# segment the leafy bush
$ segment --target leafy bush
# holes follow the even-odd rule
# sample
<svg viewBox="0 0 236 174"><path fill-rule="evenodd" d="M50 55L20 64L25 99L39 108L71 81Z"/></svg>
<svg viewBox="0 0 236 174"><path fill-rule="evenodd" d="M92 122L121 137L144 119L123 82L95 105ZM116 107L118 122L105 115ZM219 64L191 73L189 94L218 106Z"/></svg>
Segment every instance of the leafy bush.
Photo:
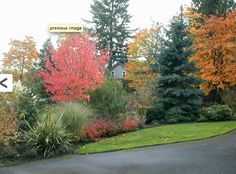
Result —
<svg viewBox="0 0 236 174"><path fill-rule="evenodd" d="M0 143L0 150L1 148L0 153L0 165L2 161L2 163L3 163L8 160L11 159L11 160L16 158L18 154L15 148L13 147L15 146L6 146Z"/></svg>
<svg viewBox="0 0 236 174"><path fill-rule="evenodd" d="M149 108L152 108L156 99L155 95L156 85L154 82L154 80L153 80L146 83L141 87L137 88L133 93L129 95L129 104L130 108L129 109L133 110L138 111L138 114L144 119L147 115L147 111L151 109Z"/></svg>
<svg viewBox="0 0 236 174"><path fill-rule="evenodd" d="M190 115L186 116L188 112L187 110L190 109L187 105L185 107L184 104L181 106L180 107L177 105L174 107L170 108L167 110L165 109L161 103L156 103L156 105L154 105L154 107L148 110L146 115L146 123L152 123L156 121L156 122L161 123L166 123L170 124L182 122L188 122L195 121L198 119L199 115L199 111L196 111L195 114L190 113L188 114ZM187 108L184 112L183 108L186 107Z"/></svg>
<svg viewBox="0 0 236 174"><path fill-rule="evenodd" d="M4 113L0 112L0 144L8 145L17 140L19 136L18 127L17 121L13 112L8 113Z"/></svg>
<svg viewBox="0 0 236 174"><path fill-rule="evenodd" d="M157 121L161 123L165 122L164 111L161 106L162 105L156 104L155 106L147 110L146 117L146 123L150 124L151 123L155 121Z"/></svg>
<svg viewBox="0 0 236 174"><path fill-rule="evenodd" d="M115 135L121 132L122 132L122 130L119 123L110 120L100 119L95 119L85 127L84 132L84 140L87 141L95 141L101 139L101 138Z"/></svg>
<svg viewBox="0 0 236 174"><path fill-rule="evenodd" d="M134 107L137 108L149 108L153 106L154 102L156 99L155 94L156 88L156 84L154 80L153 80L146 83L142 86L136 89L137 90L133 92L131 96L131 100L134 104Z"/></svg>
<svg viewBox="0 0 236 174"><path fill-rule="evenodd" d="M74 137L74 138L79 139L82 133L85 126L86 125L87 125L95 114L94 110L87 104L85 103L80 103L71 102L67 103L63 103L60 105L54 108L55 111L54 114L57 118L59 116L57 115L62 115L62 119L61 120L63 125L66 127L67 131L71 133Z"/></svg>
<svg viewBox="0 0 236 174"><path fill-rule="evenodd" d="M236 87L229 89L227 89L223 92L222 99L226 105L227 104L232 110L235 118L236 116Z"/></svg>
<svg viewBox="0 0 236 174"><path fill-rule="evenodd" d="M52 119L50 114L48 114L44 119L40 121L33 127L27 122L26 122L29 129L28 131L23 131L23 141L28 148L31 149L35 150L39 155L43 155L45 157L51 157L59 153L67 151L71 141L70 136L66 131L64 126L62 125L60 121L62 117L61 115L57 120Z"/></svg>
<svg viewBox="0 0 236 174"><path fill-rule="evenodd" d="M140 121L136 118L132 117L127 117L123 122L123 129L126 131L133 131L140 127L141 125Z"/></svg>
<svg viewBox="0 0 236 174"><path fill-rule="evenodd" d="M12 101L6 100L2 100L0 104L0 144L3 144L7 146L9 145L19 138L18 125L17 115L15 111L14 112L14 107L12 103Z"/></svg>
<svg viewBox="0 0 236 174"><path fill-rule="evenodd" d="M102 88L97 89L94 91L90 92L91 98L91 103L93 106L99 113L103 118L112 119L116 119L118 114L123 113L126 111L127 99L127 95L125 91L121 82L120 81L109 78L105 81L105 83Z"/></svg>
<svg viewBox="0 0 236 174"><path fill-rule="evenodd" d="M189 115L190 116L186 116L186 112L187 114L188 112L184 111L181 107L175 106L177 107L174 107L165 112L165 123L169 123L172 124L182 122L190 122L195 121L198 119L198 115L196 112L195 114L189 113ZM199 114L199 111L198 112Z"/></svg>
<svg viewBox="0 0 236 174"><path fill-rule="evenodd" d="M127 117L123 120L119 120L113 121L115 120L99 119L95 119L87 125L86 126L84 130L84 141L96 141L102 138L107 137L113 136L124 132L133 131L140 127L141 127L143 122L136 118L132 117Z"/></svg>
<svg viewBox="0 0 236 174"><path fill-rule="evenodd" d="M34 158L35 160L38 156L37 157L37 152L34 151L34 149L30 149L25 147L25 145L19 142L18 142L11 145L6 146L2 144L0 144L0 166L2 162L2 164L6 164L7 165L15 161L25 161Z"/></svg>
<svg viewBox="0 0 236 174"><path fill-rule="evenodd" d="M231 120L233 118L232 111L227 105L211 105L213 106L203 108L200 113L200 116L199 121L224 121Z"/></svg>

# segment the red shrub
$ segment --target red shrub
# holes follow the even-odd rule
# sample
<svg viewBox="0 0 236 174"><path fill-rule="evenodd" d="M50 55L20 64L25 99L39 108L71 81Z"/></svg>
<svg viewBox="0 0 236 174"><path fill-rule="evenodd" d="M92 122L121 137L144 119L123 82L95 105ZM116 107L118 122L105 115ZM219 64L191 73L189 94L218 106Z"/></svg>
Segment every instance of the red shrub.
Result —
<svg viewBox="0 0 236 174"><path fill-rule="evenodd" d="M120 126L116 123L113 122L109 120L99 119L93 121L86 126L84 130L84 138L87 140L91 141L95 141L101 139L101 138L114 135L118 133L120 129Z"/></svg>
<svg viewBox="0 0 236 174"><path fill-rule="evenodd" d="M95 141L105 137L109 137L121 133L135 130L141 126L141 122L136 118L132 117L127 117L125 120L121 121L122 120L118 121L114 122L114 121L102 119L98 119L94 120L85 127L83 135L84 135L84 140L89 141Z"/></svg>
<svg viewBox="0 0 236 174"><path fill-rule="evenodd" d="M132 131L137 129L140 125L140 124L139 120L133 117L127 117L123 122L123 127L125 131Z"/></svg>

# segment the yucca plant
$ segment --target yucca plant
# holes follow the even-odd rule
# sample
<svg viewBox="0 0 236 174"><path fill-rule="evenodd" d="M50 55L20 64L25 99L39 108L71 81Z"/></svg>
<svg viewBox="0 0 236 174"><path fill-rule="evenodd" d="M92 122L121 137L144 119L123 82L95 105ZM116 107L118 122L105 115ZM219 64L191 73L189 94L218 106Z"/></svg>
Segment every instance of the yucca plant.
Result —
<svg viewBox="0 0 236 174"><path fill-rule="evenodd" d="M36 151L39 155L43 155L45 157L51 157L59 153L61 153L67 151L70 145L71 140L71 136L67 133L65 128L61 123L61 121L62 115L57 118L59 119L51 119L51 112L49 112L49 114L41 120L37 122L37 123L33 128L27 121L26 123L29 128L29 130L27 131L23 131L23 142L26 143L26 146Z"/></svg>

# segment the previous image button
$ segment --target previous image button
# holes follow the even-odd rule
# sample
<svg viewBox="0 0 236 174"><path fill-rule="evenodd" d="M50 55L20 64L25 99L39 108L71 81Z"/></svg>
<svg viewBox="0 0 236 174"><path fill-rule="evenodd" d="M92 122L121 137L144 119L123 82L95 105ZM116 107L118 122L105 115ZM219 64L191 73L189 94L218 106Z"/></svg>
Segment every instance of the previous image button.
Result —
<svg viewBox="0 0 236 174"><path fill-rule="evenodd" d="M0 92L12 92L13 90L13 75L11 74L0 74Z"/></svg>

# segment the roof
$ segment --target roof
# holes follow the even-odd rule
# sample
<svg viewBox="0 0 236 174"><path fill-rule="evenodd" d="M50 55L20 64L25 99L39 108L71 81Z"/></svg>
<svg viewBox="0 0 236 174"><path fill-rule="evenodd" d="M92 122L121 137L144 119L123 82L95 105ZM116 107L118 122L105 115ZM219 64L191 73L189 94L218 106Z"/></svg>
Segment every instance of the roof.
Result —
<svg viewBox="0 0 236 174"><path fill-rule="evenodd" d="M120 65L123 66L124 66L124 64L118 61L114 61L112 64L112 66L108 68L110 71L111 71L116 68L116 67Z"/></svg>

